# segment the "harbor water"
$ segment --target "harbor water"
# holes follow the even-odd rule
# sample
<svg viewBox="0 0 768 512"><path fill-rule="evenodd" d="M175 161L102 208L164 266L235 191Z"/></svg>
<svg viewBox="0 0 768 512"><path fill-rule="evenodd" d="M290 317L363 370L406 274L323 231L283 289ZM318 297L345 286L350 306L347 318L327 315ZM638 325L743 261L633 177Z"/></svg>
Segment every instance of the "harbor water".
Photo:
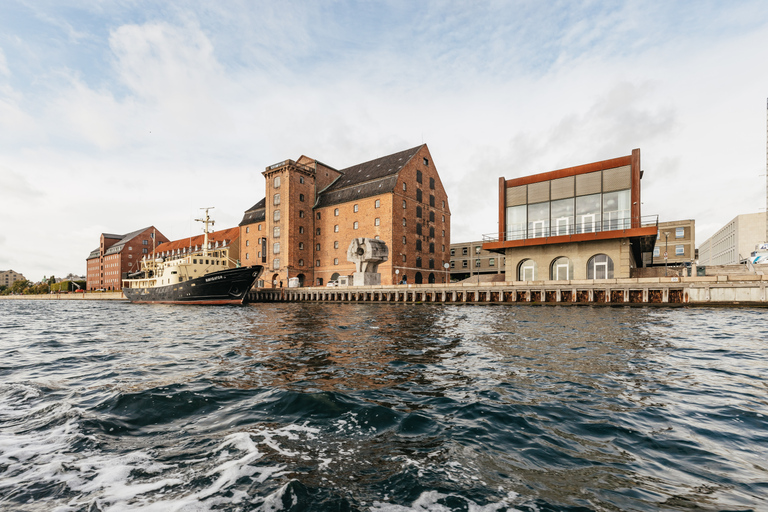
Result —
<svg viewBox="0 0 768 512"><path fill-rule="evenodd" d="M217 307L145 305L95 301L0 301L0 510L17 511L363 511L551 511L768 510L768 315L760 309L554 307L291 303Z"/></svg>

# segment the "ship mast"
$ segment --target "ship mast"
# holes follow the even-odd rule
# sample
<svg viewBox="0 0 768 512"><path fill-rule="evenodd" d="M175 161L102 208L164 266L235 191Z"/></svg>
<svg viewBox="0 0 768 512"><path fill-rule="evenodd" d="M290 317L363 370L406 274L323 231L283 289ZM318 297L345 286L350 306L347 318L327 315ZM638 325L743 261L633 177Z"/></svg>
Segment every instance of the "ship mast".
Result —
<svg viewBox="0 0 768 512"><path fill-rule="evenodd" d="M204 224L204 237L203 252L203 256L208 256L208 243L209 225L214 225L215 221L211 220L208 213L209 210L215 207L208 207L204 208L201 208L201 210L205 210L205 219L194 219Z"/></svg>

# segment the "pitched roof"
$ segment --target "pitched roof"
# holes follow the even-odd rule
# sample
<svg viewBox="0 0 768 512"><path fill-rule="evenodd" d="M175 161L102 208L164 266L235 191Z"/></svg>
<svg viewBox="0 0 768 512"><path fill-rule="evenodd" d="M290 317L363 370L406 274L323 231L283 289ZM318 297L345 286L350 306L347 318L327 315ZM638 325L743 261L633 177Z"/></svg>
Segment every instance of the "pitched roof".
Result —
<svg viewBox="0 0 768 512"><path fill-rule="evenodd" d="M161 244L156 248L156 252L165 252L189 247L202 246L204 242L204 233L193 237L189 237ZM208 238L209 242L223 242L227 241L230 243L240 237L240 227L234 227L208 233Z"/></svg>
<svg viewBox="0 0 768 512"><path fill-rule="evenodd" d="M397 177L400 171L424 145L416 147L366 162L341 170L342 175L329 186L320 192L315 207L324 207L393 191L397 181Z"/></svg>
<svg viewBox="0 0 768 512"><path fill-rule="evenodd" d="M127 242L128 242L151 227L146 227L127 234L122 236L116 235L102 234L106 238L116 238L120 240L105 251L105 256L121 252Z"/></svg>
<svg viewBox="0 0 768 512"><path fill-rule="evenodd" d="M266 198L263 198L253 206L244 212L244 216L239 225L242 226L255 223L264 221L266 217Z"/></svg>

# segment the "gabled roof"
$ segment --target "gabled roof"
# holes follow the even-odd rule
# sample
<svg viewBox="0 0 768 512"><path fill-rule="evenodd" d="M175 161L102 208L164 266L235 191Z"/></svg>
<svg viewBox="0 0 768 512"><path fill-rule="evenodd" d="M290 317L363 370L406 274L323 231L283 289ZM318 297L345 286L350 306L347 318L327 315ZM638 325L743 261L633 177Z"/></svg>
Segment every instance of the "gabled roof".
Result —
<svg viewBox="0 0 768 512"><path fill-rule="evenodd" d="M418 152L424 145L413 148L349 167L340 171L342 175L319 194L315 207L323 207L394 191L399 172Z"/></svg>
<svg viewBox="0 0 768 512"><path fill-rule="evenodd" d="M238 226L242 226L255 223L264 221L266 217L266 198L263 198L253 206L246 211L242 220Z"/></svg>
<svg viewBox="0 0 768 512"><path fill-rule="evenodd" d="M194 236L161 244L156 248L156 252L164 252L191 247L202 246L204 242L204 234ZM223 242L227 241L230 243L240 237L240 227L234 227L226 229L212 232L208 234L208 238L209 242Z"/></svg>
<svg viewBox="0 0 768 512"><path fill-rule="evenodd" d="M103 234L104 237L107 238L119 239L119 241L113 245L107 250L105 252L105 256L121 252L125 245L131 240L152 227L143 228L122 236L116 235Z"/></svg>

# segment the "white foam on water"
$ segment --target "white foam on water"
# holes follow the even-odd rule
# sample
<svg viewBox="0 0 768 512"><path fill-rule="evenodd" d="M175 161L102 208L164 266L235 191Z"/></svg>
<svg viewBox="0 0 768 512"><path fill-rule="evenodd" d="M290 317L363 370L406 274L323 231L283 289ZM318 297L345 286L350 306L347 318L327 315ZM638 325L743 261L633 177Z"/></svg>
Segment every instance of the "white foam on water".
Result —
<svg viewBox="0 0 768 512"><path fill-rule="evenodd" d="M495 512L502 509L511 512L513 511L520 512L518 509L510 508L510 504L505 500L485 505L480 505L470 499L454 494L444 494L437 491L428 491L423 493L410 505L399 505L385 502L375 501L370 509L373 512L451 512L452 509L441 503L439 501L449 498L459 499L466 503L468 512ZM506 498L510 500L514 499L517 495L511 492Z"/></svg>

